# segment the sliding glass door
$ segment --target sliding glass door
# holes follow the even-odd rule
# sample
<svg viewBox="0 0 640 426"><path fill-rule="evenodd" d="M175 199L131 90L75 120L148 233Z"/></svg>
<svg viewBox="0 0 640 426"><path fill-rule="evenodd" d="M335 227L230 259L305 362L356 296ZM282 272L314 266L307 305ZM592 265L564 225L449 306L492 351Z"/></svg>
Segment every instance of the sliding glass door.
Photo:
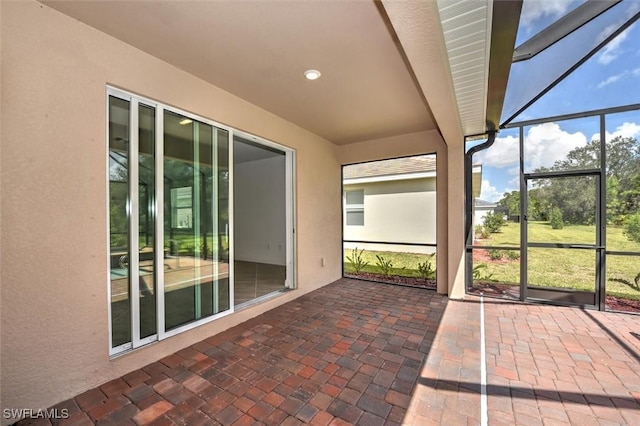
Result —
<svg viewBox="0 0 640 426"><path fill-rule="evenodd" d="M115 90L109 90L108 105L109 247L110 353L115 354L157 340L206 321L232 308L229 274L230 243L229 232L229 184L230 132L213 124L165 108L161 105Z"/></svg>
<svg viewBox="0 0 640 426"><path fill-rule="evenodd" d="M225 254L226 236L222 233L228 226L228 204L220 198L228 198L227 165L229 135L226 131L170 111L164 111L165 136L164 141L163 183L164 187L164 237L167 254L164 261L164 291L165 329L169 330L218 313L229 308L228 258Z"/></svg>

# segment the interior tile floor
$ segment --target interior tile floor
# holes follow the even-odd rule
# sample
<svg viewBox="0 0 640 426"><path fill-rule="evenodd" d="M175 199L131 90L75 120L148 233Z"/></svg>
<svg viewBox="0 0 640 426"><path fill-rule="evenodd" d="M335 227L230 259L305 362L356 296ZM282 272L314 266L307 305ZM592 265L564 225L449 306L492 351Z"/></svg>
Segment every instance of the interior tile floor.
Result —
<svg viewBox="0 0 640 426"><path fill-rule="evenodd" d="M236 306L254 299L285 288L286 270L285 266L235 260L234 265L234 298Z"/></svg>
<svg viewBox="0 0 640 426"><path fill-rule="evenodd" d="M71 416L55 425L174 425L260 425L343 425L347 424L472 425L640 424L640 316L598 312L473 297L457 302L429 290L342 279L244 323L63 402L54 408L68 408ZM51 424L48 420L24 420L19 424Z"/></svg>

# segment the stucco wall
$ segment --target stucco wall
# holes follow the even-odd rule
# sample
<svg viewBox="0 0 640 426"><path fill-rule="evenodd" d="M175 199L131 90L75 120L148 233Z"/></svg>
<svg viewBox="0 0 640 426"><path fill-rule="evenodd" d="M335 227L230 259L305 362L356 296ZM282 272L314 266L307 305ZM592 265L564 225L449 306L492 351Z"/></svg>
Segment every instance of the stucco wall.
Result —
<svg viewBox="0 0 640 426"><path fill-rule="evenodd" d="M286 223L285 155L282 156L237 164L234 167L234 228L235 260L240 260L280 265L286 265Z"/></svg>
<svg viewBox="0 0 640 426"><path fill-rule="evenodd" d="M2 209L1 213L2 347L2 408L44 408L130 371L339 278L341 255L340 169L333 144L159 60L38 3L26 2L1 2L2 76ZM296 171L298 290L255 307L111 360L108 356L106 124L105 87L108 83L297 149Z"/></svg>
<svg viewBox="0 0 640 426"><path fill-rule="evenodd" d="M436 215L436 178L421 178L390 181L372 182L357 184L345 184L343 188L346 191L360 189L364 191L364 226L347 225L343 218L344 240L382 241L391 242L420 243L436 243ZM403 247L402 251L414 252L418 247Z"/></svg>

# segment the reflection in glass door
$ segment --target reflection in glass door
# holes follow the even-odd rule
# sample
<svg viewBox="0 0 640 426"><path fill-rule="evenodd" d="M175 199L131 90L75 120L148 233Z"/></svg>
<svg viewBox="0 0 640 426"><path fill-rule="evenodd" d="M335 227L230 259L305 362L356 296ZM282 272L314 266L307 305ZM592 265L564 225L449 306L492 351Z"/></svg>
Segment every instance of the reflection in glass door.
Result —
<svg viewBox="0 0 640 426"><path fill-rule="evenodd" d="M526 255L524 260L526 266L523 270L523 293L527 299L575 305L595 307L598 303L600 273L598 271L603 248L600 228L600 181L599 174L595 172L563 172L561 173L538 173L525 176L526 187L525 214L522 226L522 232Z"/></svg>
<svg viewBox="0 0 640 426"><path fill-rule="evenodd" d="M165 330L170 330L208 317L229 309L228 259L224 247L229 247L225 231L228 227L228 210L225 202L228 198L228 132L205 123L165 110L164 115L164 241L167 254L164 260L164 286Z"/></svg>

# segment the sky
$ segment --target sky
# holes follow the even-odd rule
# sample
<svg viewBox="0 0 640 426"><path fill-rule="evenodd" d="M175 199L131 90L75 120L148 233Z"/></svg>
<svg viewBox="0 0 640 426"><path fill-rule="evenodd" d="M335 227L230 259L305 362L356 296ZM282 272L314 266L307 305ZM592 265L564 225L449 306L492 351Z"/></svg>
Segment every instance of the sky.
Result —
<svg viewBox="0 0 640 426"><path fill-rule="evenodd" d="M549 92L515 118L514 122L640 103L640 21L638 21L613 40ZM537 94L560 74L582 54L598 44L622 22L640 11L640 0L624 0L618 10L603 14L601 21L595 20L582 30L543 52L532 60L514 64L510 77L502 120L508 119L524 102ZM600 138L598 116L573 120L549 122L524 128L524 172L530 172L540 167L549 167L573 149L585 145L590 140ZM492 147L475 155L474 162L483 164L481 199L495 202L501 199L504 193L519 189L518 129L502 129ZM583 0L525 0L516 45L517 46L584 2ZM640 111L611 114L606 117L606 137L618 136L640 138Z"/></svg>

